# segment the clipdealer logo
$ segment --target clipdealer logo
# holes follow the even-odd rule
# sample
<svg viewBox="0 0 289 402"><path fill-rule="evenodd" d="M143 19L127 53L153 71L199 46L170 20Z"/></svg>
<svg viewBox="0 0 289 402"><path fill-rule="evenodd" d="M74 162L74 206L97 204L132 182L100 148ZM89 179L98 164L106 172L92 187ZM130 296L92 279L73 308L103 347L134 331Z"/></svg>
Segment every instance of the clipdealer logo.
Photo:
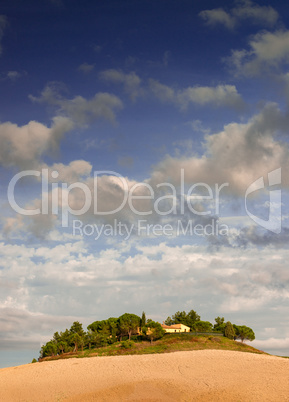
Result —
<svg viewBox="0 0 289 402"><path fill-rule="evenodd" d="M9 203L12 209L19 214L26 216L45 215L52 214L60 217L62 227L66 229L69 225L69 216L79 216L88 214L101 217L116 214L125 208L126 212L130 211L135 218L154 214L164 217L172 215L185 217L187 211L195 216L217 217L220 212L220 194L223 188L229 187L229 183L217 184L210 186L205 183L195 183L189 187L185 185L183 168L180 173L180 183L177 190L172 184L167 182L156 184L154 188L147 183L136 183L129 187L128 181L115 171L94 171L93 186L89 187L86 183L80 182L69 183L52 182L60 177L58 172L47 169L39 170L29 170L18 173L12 178L8 186L7 194ZM281 189L273 189L269 191L270 198L268 203L269 207L269 220L262 219L250 212L247 201L250 194L265 189L264 177L260 177L247 188L245 195L245 209L248 216L258 225L276 234L281 232L282 219L281 212ZM41 185L41 198L39 208L23 208L16 202L15 195L16 186L21 179L28 176L37 178ZM98 196L99 188L98 181L103 175L118 180L118 186L123 196L116 208L112 210L100 210ZM209 226L206 221L206 226L199 224L194 226L194 220L189 220L185 229L182 220L178 220L177 232L188 233L193 233L197 235L209 235ZM120 221L116 226L119 230L112 229L106 225L99 226L95 224L87 225L83 231L86 236L90 232L95 233L98 239L101 234L121 232L123 225ZM169 236L175 233L175 229L166 224L161 227L159 223L147 225L148 229L146 235L164 235ZM70 193L74 190L82 192L83 204L77 209L73 209L70 205ZM268 173L269 188L281 184L281 168ZM131 225L131 228L126 228L126 232L129 236L133 232L143 232L143 220L138 219L138 226ZM212 223L217 229L210 234L228 234L228 227L222 232L216 224L217 220L213 218ZM148 210L137 210L137 201L147 201ZM73 230L82 230L83 223L79 220L73 220ZM207 203L211 209L196 209L195 202ZM161 188L161 196L157 190Z"/></svg>
<svg viewBox="0 0 289 402"><path fill-rule="evenodd" d="M261 219L253 214L248 210L247 201L247 197L252 193L265 188L264 177L260 177L248 187L245 196L245 207L247 215L256 223L260 226L274 233L279 234L282 228L282 213L281 209L282 199L281 189L269 190L269 216L268 220ZM281 167L275 170L268 173L268 177L269 187L275 186L281 184Z"/></svg>

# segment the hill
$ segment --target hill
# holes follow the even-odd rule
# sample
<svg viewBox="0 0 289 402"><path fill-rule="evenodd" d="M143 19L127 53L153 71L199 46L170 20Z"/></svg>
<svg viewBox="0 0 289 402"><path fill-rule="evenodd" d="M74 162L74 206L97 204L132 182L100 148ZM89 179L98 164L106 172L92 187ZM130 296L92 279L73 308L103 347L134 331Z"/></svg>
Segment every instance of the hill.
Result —
<svg viewBox="0 0 289 402"><path fill-rule="evenodd" d="M147 341L127 341L117 342L107 346L94 349L87 349L82 351L65 353L55 356L51 356L40 359L39 361L59 360L60 359L89 357L96 356L138 355L144 354L167 353L181 351L187 351L211 349L222 350L240 351L253 353L264 354L264 352L254 348L244 343L232 340L222 336L218 336L218 334L206 336L207 335L195 335L191 333L180 333L178 334L166 334L163 338L151 343Z"/></svg>
<svg viewBox="0 0 289 402"><path fill-rule="evenodd" d="M23 401L37 402L42 401L121 401L128 400L135 401L139 400L155 402L164 401L239 401L288 401L289 389L288 375L289 369L289 360L258 353L245 353L229 350L207 350L182 351L175 353L171 353L119 356L93 357L85 359L75 359L51 361L9 368L0 370L0 402ZM200 338L198 343L200 347L212 346L214 341ZM171 338L166 338L167 345L174 345ZM187 347L185 339L183 344L178 342L178 346ZM217 342L220 348L227 346Z"/></svg>

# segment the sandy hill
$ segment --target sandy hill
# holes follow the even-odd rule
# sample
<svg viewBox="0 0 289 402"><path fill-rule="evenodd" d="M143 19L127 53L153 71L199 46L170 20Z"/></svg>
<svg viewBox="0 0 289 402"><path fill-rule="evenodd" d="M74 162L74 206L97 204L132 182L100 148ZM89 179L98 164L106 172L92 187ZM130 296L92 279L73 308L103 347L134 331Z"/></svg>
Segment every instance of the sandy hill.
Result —
<svg viewBox="0 0 289 402"><path fill-rule="evenodd" d="M283 401L289 401L289 359L270 356L232 351L210 350L200 350L164 354L146 355L135 355L107 357L78 358L38 363L2 369L0 371L0 398L1 402L10 401L144 401Z"/></svg>

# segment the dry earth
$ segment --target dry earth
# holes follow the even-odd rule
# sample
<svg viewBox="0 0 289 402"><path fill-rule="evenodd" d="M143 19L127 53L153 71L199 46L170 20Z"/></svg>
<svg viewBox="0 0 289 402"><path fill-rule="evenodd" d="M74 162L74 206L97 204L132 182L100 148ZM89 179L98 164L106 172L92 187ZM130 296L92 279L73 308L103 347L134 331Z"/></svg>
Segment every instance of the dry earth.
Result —
<svg viewBox="0 0 289 402"><path fill-rule="evenodd" d="M151 355L136 355L109 357L98 357L52 361L7 368L0 370L0 401L99 401L247 401L289 401L289 360L272 356L230 351L208 350Z"/></svg>

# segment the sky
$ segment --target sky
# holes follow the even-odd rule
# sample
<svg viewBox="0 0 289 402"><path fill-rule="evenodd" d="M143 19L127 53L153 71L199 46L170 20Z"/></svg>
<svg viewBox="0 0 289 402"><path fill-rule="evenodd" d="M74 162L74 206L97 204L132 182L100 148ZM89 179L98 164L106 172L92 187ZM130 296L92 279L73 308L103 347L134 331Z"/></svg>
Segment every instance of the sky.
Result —
<svg viewBox="0 0 289 402"><path fill-rule="evenodd" d="M273 354L289 356L289 273L288 269L289 211L288 205L289 169L288 127L289 119L289 9L285 1L236 1L148 0L98 1L58 0L28 1L3 0L0 9L0 187L1 216L0 251L0 367L29 363L56 331L63 331L77 320L85 327L94 321L119 316L126 312L140 315L145 310L147 317L161 322L176 312L195 310L203 320L213 322L218 315L238 325L247 325L255 331L256 339L251 345Z"/></svg>

